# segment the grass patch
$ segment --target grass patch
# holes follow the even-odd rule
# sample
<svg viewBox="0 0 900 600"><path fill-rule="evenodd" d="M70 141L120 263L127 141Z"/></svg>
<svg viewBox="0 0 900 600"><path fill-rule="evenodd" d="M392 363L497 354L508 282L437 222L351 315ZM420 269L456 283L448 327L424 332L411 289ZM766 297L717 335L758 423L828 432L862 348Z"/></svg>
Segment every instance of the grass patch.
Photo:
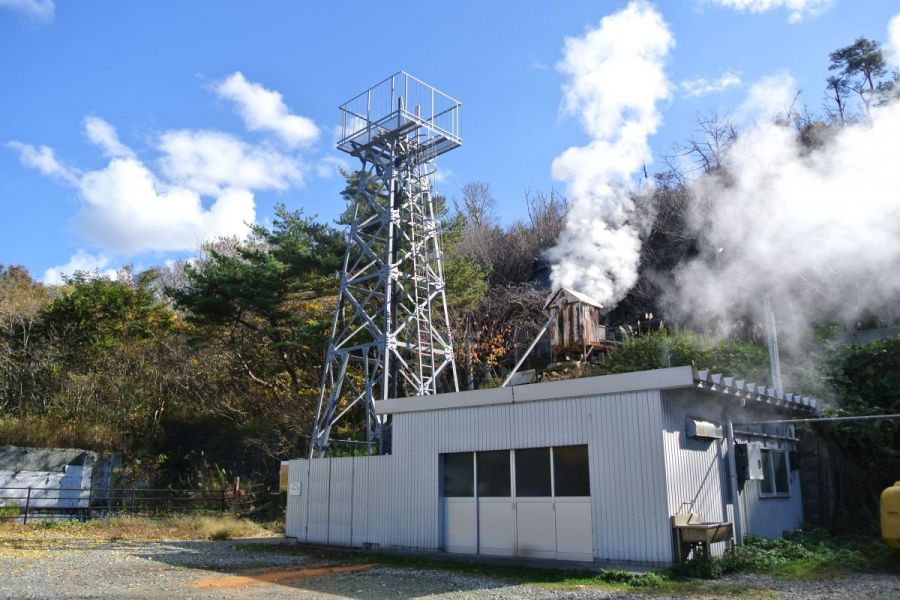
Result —
<svg viewBox="0 0 900 600"><path fill-rule="evenodd" d="M799 532L777 539L769 539L746 535L744 545L718 559L691 561L684 565L670 569L671 576L678 577L712 578L734 573L752 573L791 578L806 578L815 576L853 572L864 573L900 573L900 555L885 545L880 539L861 535L832 536L821 530Z"/></svg>
<svg viewBox="0 0 900 600"><path fill-rule="evenodd" d="M76 448L99 452L120 451L126 446L121 434L111 423L83 423L67 419L35 416L25 416L18 418L8 417L0 419L0 439L4 440L4 444L23 447Z"/></svg>
<svg viewBox="0 0 900 600"><path fill-rule="evenodd" d="M0 505L0 519L13 519L19 516L20 512L20 507L16 503L10 502L2 502Z"/></svg>
<svg viewBox="0 0 900 600"><path fill-rule="evenodd" d="M83 523L76 521L50 521L25 525L9 523L0 523L0 544L19 540L40 541L56 541L71 538L88 539L102 541L151 541L174 540L225 540L249 537L266 537L276 535L272 530L252 521L230 516L178 515L156 519L130 516L96 520Z"/></svg>

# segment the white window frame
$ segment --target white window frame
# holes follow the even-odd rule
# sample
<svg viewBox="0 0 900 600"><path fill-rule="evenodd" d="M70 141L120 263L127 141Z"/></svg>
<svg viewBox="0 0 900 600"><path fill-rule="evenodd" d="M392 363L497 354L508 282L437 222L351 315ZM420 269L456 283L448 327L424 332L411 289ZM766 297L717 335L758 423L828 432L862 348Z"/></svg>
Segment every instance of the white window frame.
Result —
<svg viewBox="0 0 900 600"><path fill-rule="evenodd" d="M770 458L763 458L764 472L764 476L770 479L773 491L771 492L765 492L761 489L764 482L760 481L760 489L759 494L761 498L786 498L791 496L791 476L788 453L784 448L761 448L761 454L777 453L781 453L784 459L783 463L785 471L787 485L787 489L783 491L777 490L777 480L775 470L775 461Z"/></svg>

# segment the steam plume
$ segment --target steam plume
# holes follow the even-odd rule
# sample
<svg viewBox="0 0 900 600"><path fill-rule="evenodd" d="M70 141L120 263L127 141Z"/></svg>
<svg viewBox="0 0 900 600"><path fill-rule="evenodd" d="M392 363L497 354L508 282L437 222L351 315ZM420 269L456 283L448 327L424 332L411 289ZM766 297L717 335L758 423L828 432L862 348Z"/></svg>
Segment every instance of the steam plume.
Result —
<svg viewBox="0 0 900 600"><path fill-rule="evenodd" d="M564 88L563 110L567 114L577 114L592 140L585 146L569 148L553 161L553 177L567 182L571 206L563 233L548 254L553 266L551 276L554 287L565 286L583 292L608 305L619 301L636 282L644 221L634 208L632 175L652 159L647 138L656 131L661 119L656 103L671 96L671 87L662 65L675 42L667 24L658 12L647 2L635 1L619 12L602 19L599 25L581 37L565 39L563 58L556 68L568 78Z"/></svg>
<svg viewBox="0 0 900 600"><path fill-rule="evenodd" d="M900 287L900 178L896 177L896 154L900 137L900 102L873 108L870 121L830 131L821 126L811 134L821 140L811 148L800 144L796 131L788 126L765 122L741 133L726 158L723 172L702 177L693 183L696 211L692 221L705 240L706 254L684 266L676 274L676 284L668 297L670 311L703 322L720 310L733 316L758 313L763 292L770 293L779 321L779 333L798 343L813 319L853 320L866 310L896 313ZM719 267L714 257L721 247Z"/></svg>

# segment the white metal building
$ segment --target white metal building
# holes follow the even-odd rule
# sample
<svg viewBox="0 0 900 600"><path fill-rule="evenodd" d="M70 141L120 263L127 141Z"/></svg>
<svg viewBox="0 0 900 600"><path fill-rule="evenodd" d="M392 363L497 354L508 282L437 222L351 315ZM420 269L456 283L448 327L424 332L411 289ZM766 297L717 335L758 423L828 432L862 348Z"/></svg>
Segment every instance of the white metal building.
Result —
<svg viewBox="0 0 900 600"><path fill-rule="evenodd" d="M801 526L802 510L798 472L791 467L790 452L796 448L793 428L787 425L749 425L756 421L816 412L816 401L685 367L377 402L377 410L393 418L393 450L391 455L290 461L286 535L304 543L571 560L670 564L675 556L671 516L686 512L700 513L704 521L731 522L735 513L731 489L738 489L739 532L772 537ZM726 439L728 420L734 421L737 467L732 481ZM713 546L714 553L724 550L725 542Z"/></svg>

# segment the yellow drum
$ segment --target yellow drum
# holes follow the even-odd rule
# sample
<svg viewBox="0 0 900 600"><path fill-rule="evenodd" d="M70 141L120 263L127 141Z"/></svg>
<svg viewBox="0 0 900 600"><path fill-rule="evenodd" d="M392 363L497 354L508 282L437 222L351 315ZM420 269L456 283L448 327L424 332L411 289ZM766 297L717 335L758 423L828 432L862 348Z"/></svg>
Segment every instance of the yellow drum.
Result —
<svg viewBox="0 0 900 600"><path fill-rule="evenodd" d="M882 537L889 546L895 549L900 549L900 482L896 482L893 486L885 489L881 494L880 507L880 516Z"/></svg>

